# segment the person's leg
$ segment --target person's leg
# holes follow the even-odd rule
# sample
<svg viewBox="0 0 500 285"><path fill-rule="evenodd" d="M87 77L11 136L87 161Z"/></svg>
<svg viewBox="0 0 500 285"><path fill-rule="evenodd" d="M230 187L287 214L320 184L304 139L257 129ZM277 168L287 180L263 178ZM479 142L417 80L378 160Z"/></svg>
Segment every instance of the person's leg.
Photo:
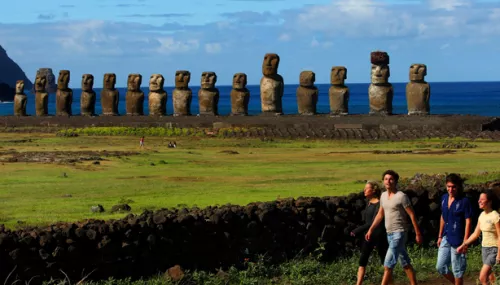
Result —
<svg viewBox="0 0 500 285"><path fill-rule="evenodd" d="M480 281L482 285L489 285L489 276L491 272L491 266L484 263L480 271L479 278Z"/></svg>
<svg viewBox="0 0 500 285"><path fill-rule="evenodd" d="M357 280L356 285L362 285L363 283L364 278L365 274L365 270L369 260L370 255L374 247L373 248L372 242L366 241L364 241L361 248L361 254L359 262L359 266L357 276Z"/></svg>
<svg viewBox="0 0 500 285"><path fill-rule="evenodd" d="M388 285L393 282L392 278L393 268L396 266L399 253L397 248L402 236L400 233L388 233L387 235L388 245L388 249L385 257L384 264L384 272L381 285Z"/></svg>
<svg viewBox="0 0 500 285"><path fill-rule="evenodd" d="M437 259L436 268L439 274L440 274L452 283L455 283L455 279L454 277L449 270L450 263L451 265L452 263L452 258L451 247L447 241L446 236L442 239L440 246L438 250L438 255Z"/></svg>
<svg viewBox="0 0 500 285"><path fill-rule="evenodd" d="M413 285L417 284L416 276L416 272L411 264L411 259L410 259L406 250L407 232L402 232L401 235L402 236L398 245L399 256L401 264L409 280L411 285Z"/></svg>
<svg viewBox="0 0 500 285"><path fill-rule="evenodd" d="M453 271L454 283L456 285L463 285L463 276L466 270L467 265L466 256L465 254L457 253L456 248L450 247L452 271Z"/></svg>

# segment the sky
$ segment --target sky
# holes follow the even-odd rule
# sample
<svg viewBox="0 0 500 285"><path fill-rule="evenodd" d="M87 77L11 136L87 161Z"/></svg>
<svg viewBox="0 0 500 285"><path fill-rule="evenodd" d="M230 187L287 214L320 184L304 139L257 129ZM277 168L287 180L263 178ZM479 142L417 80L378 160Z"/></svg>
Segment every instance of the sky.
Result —
<svg viewBox="0 0 500 285"><path fill-rule="evenodd" d="M10 57L20 65L30 79L34 80L37 68L50 66L56 75L60 69L70 69L72 77L69 87L80 88L81 74L90 73L95 76L95 87L101 87L103 74L109 72L117 73L117 87L126 86L127 74L132 73L143 74L143 87L152 73L161 73L165 78L165 86L172 86L176 70L190 70L192 75L191 85L199 85L202 71L215 71L218 76L217 85L230 85L234 73L247 72L249 84L258 84L262 76L261 65L265 53L278 53L281 59L279 70L286 84L298 84L300 71L311 70L316 73L316 83L329 83L331 66L347 66L347 83L367 83L370 79L370 52L376 50L386 51L390 54L391 82L407 82L411 63L422 63L428 66L428 82L459 81L498 81L500 77L500 0L247 0L64 0L18 0L3 2L0 20L0 42Z"/></svg>

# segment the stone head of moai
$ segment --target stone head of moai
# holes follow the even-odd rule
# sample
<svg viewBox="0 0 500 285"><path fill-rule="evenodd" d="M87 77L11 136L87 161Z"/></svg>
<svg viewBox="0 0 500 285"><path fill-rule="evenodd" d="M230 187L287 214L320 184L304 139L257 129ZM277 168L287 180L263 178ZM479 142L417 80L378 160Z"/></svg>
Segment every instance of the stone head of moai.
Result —
<svg viewBox="0 0 500 285"><path fill-rule="evenodd" d="M376 51L371 53L371 61L372 65L371 72L371 82L374 84L387 84L389 80L390 75L389 62L390 64L389 56L386 52L380 51Z"/></svg>
<svg viewBox="0 0 500 285"><path fill-rule="evenodd" d="M35 80L35 91L38 92L45 92L46 90L47 79L45 74L37 73Z"/></svg>
<svg viewBox="0 0 500 285"><path fill-rule="evenodd" d="M300 73L299 82L300 86L305 87L313 87L315 82L315 73L311 71L303 71Z"/></svg>
<svg viewBox="0 0 500 285"><path fill-rule="evenodd" d="M95 77L91 74L83 74L82 77L82 81L81 83L82 87L82 91L86 91L89 92L93 90L94 78Z"/></svg>
<svg viewBox="0 0 500 285"><path fill-rule="evenodd" d="M150 76L149 85L149 90L152 91L159 91L163 89L164 87L164 77L160 74L153 74Z"/></svg>
<svg viewBox="0 0 500 285"><path fill-rule="evenodd" d="M187 89L189 85L191 76L190 72L185 70L177 70L175 76L175 88L183 89Z"/></svg>
<svg viewBox="0 0 500 285"><path fill-rule="evenodd" d="M116 74L114 73L107 73L105 74L104 75L104 81L103 83L104 89L109 89L113 90L115 89L116 79Z"/></svg>
<svg viewBox="0 0 500 285"><path fill-rule="evenodd" d="M206 89L211 89L215 88L215 85L217 81L217 76L215 72L203 72L201 78L201 88Z"/></svg>
<svg viewBox="0 0 500 285"><path fill-rule="evenodd" d="M17 80L16 83L15 90L16 94L24 94L25 85L24 80Z"/></svg>
<svg viewBox="0 0 500 285"><path fill-rule="evenodd" d="M262 68L262 72L264 76L270 76L278 74L278 70L280 59L279 55L274 53L267 53L264 57Z"/></svg>
<svg viewBox="0 0 500 285"><path fill-rule="evenodd" d="M130 91L140 91L140 87L142 83L142 75L138 74L129 74L128 76L127 85L127 89Z"/></svg>
<svg viewBox="0 0 500 285"><path fill-rule="evenodd" d="M247 75L244 73L236 73L235 75L234 73L233 79L232 86L233 84L233 89L245 89L247 84Z"/></svg>
<svg viewBox="0 0 500 285"><path fill-rule="evenodd" d="M347 71L346 67L342 66L333 66L331 70L331 75L330 82L331 80L331 85L344 85L347 78Z"/></svg>
<svg viewBox="0 0 500 285"><path fill-rule="evenodd" d="M58 89L63 90L68 89L69 87L70 75L70 71L68 70L60 70L58 78Z"/></svg>
<svg viewBox="0 0 500 285"><path fill-rule="evenodd" d="M427 74L427 66L424 64L413 64L410 66L409 77L410 81L421 82L425 82L425 77Z"/></svg>

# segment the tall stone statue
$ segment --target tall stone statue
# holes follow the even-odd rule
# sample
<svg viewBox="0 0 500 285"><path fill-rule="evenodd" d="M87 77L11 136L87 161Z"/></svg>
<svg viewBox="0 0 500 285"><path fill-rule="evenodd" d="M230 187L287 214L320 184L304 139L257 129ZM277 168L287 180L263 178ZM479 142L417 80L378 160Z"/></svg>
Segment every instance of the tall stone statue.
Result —
<svg viewBox="0 0 500 285"><path fill-rule="evenodd" d="M165 116L166 114L167 93L164 89L164 77L160 74L154 74L150 76L149 85L149 91L148 100L149 116Z"/></svg>
<svg viewBox="0 0 500 285"><path fill-rule="evenodd" d="M177 70L175 77L175 89L173 90L172 101L173 99L174 116L186 116L191 115L191 110L190 110L192 98L192 92L189 86L191 75L189 71L181 70Z"/></svg>
<svg viewBox="0 0 500 285"><path fill-rule="evenodd" d="M330 80L331 82L331 86L329 90L330 114L334 116L343 115L348 115L348 106L350 91L349 93L349 88L345 85L345 81L347 78L347 71L346 67L342 66L334 66L331 70L331 76Z"/></svg>
<svg viewBox="0 0 500 285"><path fill-rule="evenodd" d="M119 91L115 88L116 80L116 75L113 73L105 73L104 76L103 88L100 93L101 97L102 114L106 116L115 116L119 115L118 107L119 99Z"/></svg>
<svg viewBox="0 0 500 285"><path fill-rule="evenodd" d="M217 80L217 76L215 72L203 72L201 78L201 87L198 93L199 109L199 114L203 116L204 115L209 115L214 116L218 115L218 111L219 91L215 86Z"/></svg>
<svg viewBox="0 0 500 285"><path fill-rule="evenodd" d="M35 81L35 106L36 116L47 116L48 114L48 101L49 95L46 90L46 75L39 74L37 73Z"/></svg>
<svg viewBox="0 0 500 285"><path fill-rule="evenodd" d="M244 116L248 115L248 107L250 96L250 91L246 88L247 82L247 75L244 73L237 73L233 76L232 89L230 94L231 100L231 115L236 116L240 115Z"/></svg>
<svg viewBox="0 0 500 285"><path fill-rule="evenodd" d="M269 53L265 55L263 62L262 69L263 76L260 82L261 107L263 114L270 114L279 115L283 114L282 105L282 100L284 89L284 82L282 76L278 74L278 70L280 58L277 54Z"/></svg>
<svg viewBox="0 0 500 285"><path fill-rule="evenodd" d="M389 82L390 73L389 64L389 55L385 52L379 51L371 52L371 61L372 65L371 72L371 83L369 87L370 114L377 115L392 115L393 88Z"/></svg>
<svg viewBox="0 0 500 285"><path fill-rule="evenodd" d="M142 82L142 75L138 74L129 74L127 82L126 103L126 114L130 116L141 116L145 113L143 111L144 101L144 92L140 89Z"/></svg>
<svg viewBox="0 0 500 285"><path fill-rule="evenodd" d="M46 84L45 89L47 93L55 93L57 92L57 88L56 79L51 68L39 68L36 73L36 75L40 75L41 77L45 76L46 78ZM36 91L33 86L34 93Z"/></svg>
<svg viewBox="0 0 500 285"><path fill-rule="evenodd" d="M431 91L430 86L424 79L427 74L427 69L426 65L422 64L412 64L410 68L409 78L410 80L406 87L406 94L408 111L408 115L428 115L430 112L430 99Z"/></svg>
<svg viewBox="0 0 500 285"><path fill-rule="evenodd" d="M81 116L95 116L96 93L93 89L94 80L94 76L91 74L83 74L82 77L82 83L81 81L82 91L80 101Z"/></svg>
<svg viewBox="0 0 500 285"><path fill-rule="evenodd" d="M60 70L58 78L58 83L56 95L56 116L72 116L72 108L73 94L72 89L69 88L70 74L70 70Z"/></svg>
<svg viewBox="0 0 500 285"><path fill-rule="evenodd" d="M26 110L27 102L27 97L25 93L24 92L25 85L24 80L17 80L16 83L14 101L14 115L17 116L27 116Z"/></svg>
<svg viewBox="0 0 500 285"><path fill-rule="evenodd" d="M316 114L316 108L318 97L319 92L316 86L314 86L315 80L315 73L311 71L304 71L300 73L299 82L299 86L296 91L298 109L299 115L312 115Z"/></svg>

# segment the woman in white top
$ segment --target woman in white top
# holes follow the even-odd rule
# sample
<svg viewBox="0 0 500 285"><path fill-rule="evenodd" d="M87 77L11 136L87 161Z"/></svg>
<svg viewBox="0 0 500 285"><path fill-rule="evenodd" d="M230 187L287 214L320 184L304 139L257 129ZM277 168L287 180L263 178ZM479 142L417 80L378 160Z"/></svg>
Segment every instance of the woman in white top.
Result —
<svg viewBox="0 0 500 285"><path fill-rule="evenodd" d="M500 255L498 249L500 245L500 214L494 209L497 209L496 196L491 189L481 193L478 203L479 208L483 210L479 217L475 232L456 250L460 253L465 251L467 246L474 242L480 235L482 232L482 259L483 265L479 277L481 284L487 285L490 281L493 285L495 278L492 268L495 264L500 263Z"/></svg>

